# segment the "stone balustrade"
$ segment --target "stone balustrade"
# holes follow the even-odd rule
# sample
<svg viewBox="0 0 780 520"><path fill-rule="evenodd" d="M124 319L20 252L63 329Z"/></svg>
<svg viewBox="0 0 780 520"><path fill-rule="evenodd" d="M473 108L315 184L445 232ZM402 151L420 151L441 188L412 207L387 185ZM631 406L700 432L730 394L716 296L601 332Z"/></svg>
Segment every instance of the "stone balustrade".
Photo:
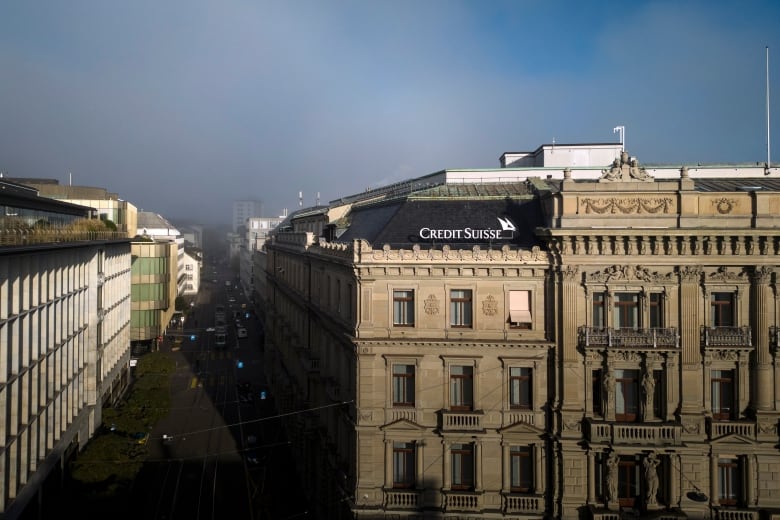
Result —
<svg viewBox="0 0 780 520"><path fill-rule="evenodd" d="M649 446L676 446L682 444L682 425L658 423L616 423L590 422L588 429L590 442L608 442L614 444L635 444Z"/></svg>
<svg viewBox="0 0 780 520"><path fill-rule="evenodd" d="M479 431L483 430L483 412L459 412L447 410L441 410L441 429L447 431Z"/></svg>

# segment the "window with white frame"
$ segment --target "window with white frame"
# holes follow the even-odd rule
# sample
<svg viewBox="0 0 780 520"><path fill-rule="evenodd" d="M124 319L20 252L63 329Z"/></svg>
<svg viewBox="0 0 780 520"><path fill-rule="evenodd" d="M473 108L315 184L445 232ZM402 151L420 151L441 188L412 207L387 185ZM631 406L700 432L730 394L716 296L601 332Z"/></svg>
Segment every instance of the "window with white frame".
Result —
<svg viewBox="0 0 780 520"><path fill-rule="evenodd" d="M415 404L415 366L411 364L392 364L392 386L393 406L408 407L413 407Z"/></svg>
<svg viewBox="0 0 780 520"><path fill-rule="evenodd" d="M409 327L414 326L414 290L393 290L393 326L404 326Z"/></svg>
<svg viewBox="0 0 780 520"><path fill-rule="evenodd" d="M509 320L511 328L524 329L531 329L532 325L531 306L530 307L531 297L531 291L527 290L513 290L509 292Z"/></svg>
<svg viewBox="0 0 780 520"><path fill-rule="evenodd" d="M532 407L532 393L533 379L532 377L533 369L529 367L509 367L509 388L510 408L517 409L526 409L530 410Z"/></svg>
<svg viewBox="0 0 780 520"><path fill-rule="evenodd" d="M450 326L457 327L468 328L472 326L472 291L465 289L454 289L450 291Z"/></svg>
<svg viewBox="0 0 780 520"><path fill-rule="evenodd" d="M474 368L472 366L456 365L450 366L450 409L457 411L469 411L473 410L473 372Z"/></svg>

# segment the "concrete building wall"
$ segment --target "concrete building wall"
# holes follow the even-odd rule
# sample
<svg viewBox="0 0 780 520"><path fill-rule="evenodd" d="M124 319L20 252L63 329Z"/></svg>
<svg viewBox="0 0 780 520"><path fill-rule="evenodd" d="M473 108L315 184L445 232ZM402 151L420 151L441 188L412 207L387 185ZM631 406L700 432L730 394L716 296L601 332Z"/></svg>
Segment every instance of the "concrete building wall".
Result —
<svg viewBox="0 0 780 520"><path fill-rule="evenodd" d="M68 454L87 442L101 422L102 405L121 394L128 383L130 302L127 289L130 277L130 245L125 242L92 242L66 246L54 244L33 248L1 248L0 253L0 333L3 355L0 362L0 412L4 419L0 423L0 512L4 518L16 518L40 491L45 478L60 465Z"/></svg>

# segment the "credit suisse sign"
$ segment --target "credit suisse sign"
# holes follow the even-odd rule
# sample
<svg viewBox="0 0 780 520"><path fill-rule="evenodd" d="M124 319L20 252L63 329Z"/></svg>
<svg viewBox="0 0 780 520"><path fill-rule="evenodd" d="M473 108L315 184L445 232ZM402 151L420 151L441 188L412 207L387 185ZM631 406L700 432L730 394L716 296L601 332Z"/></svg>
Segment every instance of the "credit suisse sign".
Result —
<svg viewBox="0 0 780 520"><path fill-rule="evenodd" d="M420 228L418 233L420 238L424 240L463 240L467 241L472 240L476 241L491 240L511 240L514 236L514 232L516 228L513 222L508 217L496 217L501 228L474 228L470 227L458 228L447 228L437 229L426 227Z"/></svg>

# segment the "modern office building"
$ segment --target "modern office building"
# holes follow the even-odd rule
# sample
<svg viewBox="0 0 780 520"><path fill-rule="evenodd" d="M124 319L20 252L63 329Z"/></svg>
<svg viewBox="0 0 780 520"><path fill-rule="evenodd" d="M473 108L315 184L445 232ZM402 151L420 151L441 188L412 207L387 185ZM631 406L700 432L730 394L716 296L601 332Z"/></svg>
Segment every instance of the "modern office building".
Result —
<svg viewBox="0 0 780 520"><path fill-rule="evenodd" d="M233 203L232 233L240 233L240 229L246 225L246 220L250 218L263 216L263 211L262 202L258 200L253 200L248 199L244 200L235 200Z"/></svg>
<svg viewBox="0 0 780 520"><path fill-rule="evenodd" d="M131 238L136 234L137 222L137 208L131 203L120 198L118 194L109 191L103 188L68 184L62 186L57 179L17 178L7 180L35 188L40 196L64 201L93 208L98 218L102 220L108 220L114 223L119 231L125 232Z"/></svg>
<svg viewBox="0 0 780 520"><path fill-rule="evenodd" d="M267 274L262 285L267 376L294 449L303 483L301 491L316 506L318 518L364 518L617 519L626 517L759 519L780 517L778 427L780 391L777 260L780 249L780 170L764 165L643 166L616 143L589 145L545 145L534 151L503 154L500 168L444 171L330 202L329 211L317 211L320 231L312 231L312 213L298 212L267 241L256 262Z"/></svg>
<svg viewBox="0 0 780 520"><path fill-rule="evenodd" d="M130 242L125 232L111 231L98 221L95 209L41 197L35 189L0 179L0 372L0 517L10 519L19 518L25 510L34 511L43 499L44 483L49 480L59 481L65 461L89 440L101 423L103 405L117 401L129 383L130 337Z"/></svg>

